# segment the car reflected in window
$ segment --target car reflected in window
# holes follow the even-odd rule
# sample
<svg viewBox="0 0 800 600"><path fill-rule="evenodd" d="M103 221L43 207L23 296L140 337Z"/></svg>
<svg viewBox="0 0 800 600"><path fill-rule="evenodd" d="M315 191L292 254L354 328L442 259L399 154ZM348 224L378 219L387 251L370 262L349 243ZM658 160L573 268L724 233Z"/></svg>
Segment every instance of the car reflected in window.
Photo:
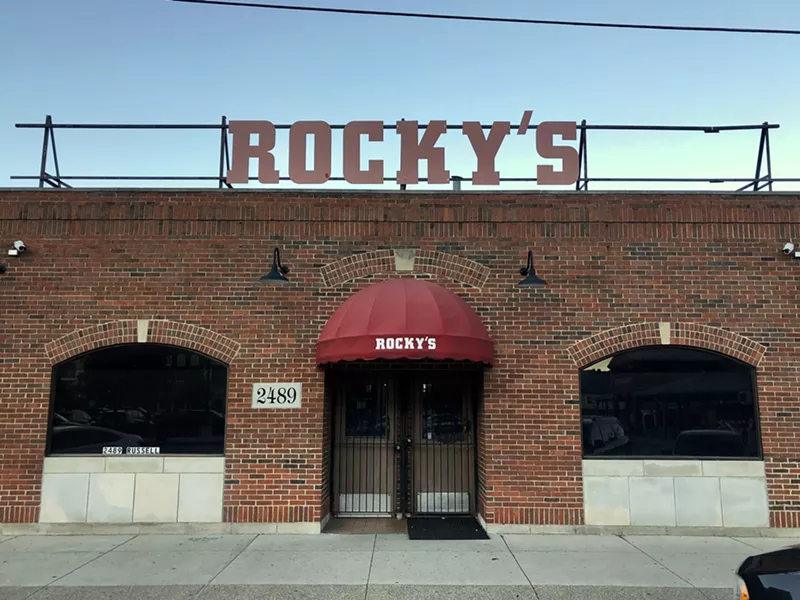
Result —
<svg viewBox="0 0 800 600"><path fill-rule="evenodd" d="M689 457L705 457L709 456L720 457L741 457L746 455L746 448L741 433L735 431L713 430L691 430L680 432L675 445L674 455Z"/></svg>
<svg viewBox="0 0 800 600"><path fill-rule="evenodd" d="M109 429L99 427L79 425L61 425L53 428L51 436L51 452L61 454L101 454L105 447L120 447L124 449L132 447L138 447L142 445L142 437L134 435L129 435Z"/></svg>

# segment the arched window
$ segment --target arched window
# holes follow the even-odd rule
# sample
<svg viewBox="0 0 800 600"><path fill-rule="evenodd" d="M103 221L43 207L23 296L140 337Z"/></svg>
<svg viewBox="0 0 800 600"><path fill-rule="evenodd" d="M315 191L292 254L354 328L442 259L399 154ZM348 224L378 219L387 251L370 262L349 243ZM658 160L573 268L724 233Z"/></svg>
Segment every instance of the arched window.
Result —
<svg viewBox="0 0 800 600"><path fill-rule="evenodd" d="M755 387L755 368L736 360L708 351L671 346L640 348L617 354L581 369L580 382L583 457L707 458L757 458L761 453Z"/></svg>
<svg viewBox="0 0 800 600"><path fill-rule="evenodd" d="M103 348L73 358L54 367L52 389L52 413L48 433L48 454L97 454L122 452L132 454L157 451L161 454L223 454L227 387L227 366L202 354L179 347L155 344L131 344Z"/></svg>

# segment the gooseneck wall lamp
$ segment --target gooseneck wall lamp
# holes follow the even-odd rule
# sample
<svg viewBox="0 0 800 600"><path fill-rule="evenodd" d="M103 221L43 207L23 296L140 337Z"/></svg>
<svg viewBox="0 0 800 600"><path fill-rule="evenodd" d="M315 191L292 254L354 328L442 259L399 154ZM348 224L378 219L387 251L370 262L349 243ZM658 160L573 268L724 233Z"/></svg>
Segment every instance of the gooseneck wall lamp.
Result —
<svg viewBox="0 0 800 600"><path fill-rule="evenodd" d="M533 264L533 254L531 250L528 250L527 266L520 269L520 274L526 277L518 283L519 287L540 286L547 285L547 282L537 276Z"/></svg>
<svg viewBox="0 0 800 600"><path fill-rule="evenodd" d="M279 249L276 247L273 252L273 263L270 272L260 278L261 282L269 284L283 284L289 281L285 276L289 271L288 267L281 265L280 258Z"/></svg>

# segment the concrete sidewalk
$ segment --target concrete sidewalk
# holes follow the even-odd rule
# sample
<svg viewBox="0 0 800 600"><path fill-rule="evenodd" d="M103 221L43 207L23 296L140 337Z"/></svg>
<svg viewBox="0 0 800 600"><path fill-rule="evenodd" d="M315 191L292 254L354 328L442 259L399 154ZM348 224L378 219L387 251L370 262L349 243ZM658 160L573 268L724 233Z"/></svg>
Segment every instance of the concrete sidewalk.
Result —
<svg viewBox="0 0 800 600"><path fill-rule="evenodd" d="M267 535L129 535L27 536L0 538L0 600L224 600L272 598L379 599L399 598L456 600L491 599L591 600L598 599L731 600L734 569L749 555L798 543L788 538L753 538L584 535L494 535L486 541L411 541L404 535L322 535L316 536Z"/></svg>

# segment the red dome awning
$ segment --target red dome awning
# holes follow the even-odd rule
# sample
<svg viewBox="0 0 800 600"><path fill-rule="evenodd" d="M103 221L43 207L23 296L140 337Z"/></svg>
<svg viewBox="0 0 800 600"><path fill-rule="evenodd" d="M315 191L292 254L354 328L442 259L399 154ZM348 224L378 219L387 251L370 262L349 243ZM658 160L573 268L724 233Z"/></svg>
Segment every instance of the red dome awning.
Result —
<svg viewBox="0 0 800 600"><path fill-rule="evenodd" d="M319 365L343 361L387 359L431 359L481 362L491 365L493 360L493 345L485 327L473 308L455 294L429 281L412 279L395 279L375 284L354 294L337 309L324 327L317 344L317 361Z"/></svg>

